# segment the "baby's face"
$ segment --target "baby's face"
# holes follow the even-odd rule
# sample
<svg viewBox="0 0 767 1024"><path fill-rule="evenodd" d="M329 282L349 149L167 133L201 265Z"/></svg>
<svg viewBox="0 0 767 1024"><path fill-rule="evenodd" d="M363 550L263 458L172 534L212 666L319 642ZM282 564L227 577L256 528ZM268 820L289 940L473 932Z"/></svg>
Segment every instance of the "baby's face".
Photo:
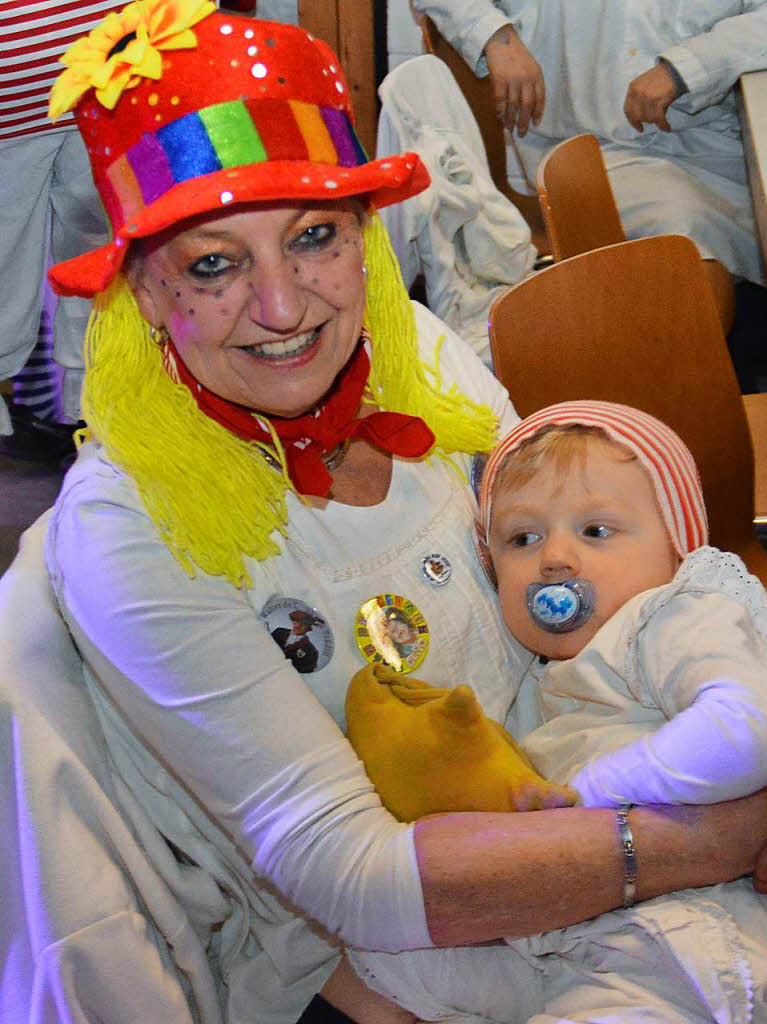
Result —
<svg viewBox="0 0 767 1024"><path fill-rule="evenodd" d="M680 564L659 509L651 481L639 461L625 461L622 453L596 438L588 442L584 461L575 458L563 475L549 462L528 483L515 489L504 487L502 476L494 496L490 535L490 550L497 575L500 604L506 625L515 637L531 651L558 660L576 656L599 629L627 600L644 590L670 582ZM530 583L560 583L574 576L590 581L595 591L595 608L590 617L572 632L553 634L536 625L527 608L526 593Z"/></svg>

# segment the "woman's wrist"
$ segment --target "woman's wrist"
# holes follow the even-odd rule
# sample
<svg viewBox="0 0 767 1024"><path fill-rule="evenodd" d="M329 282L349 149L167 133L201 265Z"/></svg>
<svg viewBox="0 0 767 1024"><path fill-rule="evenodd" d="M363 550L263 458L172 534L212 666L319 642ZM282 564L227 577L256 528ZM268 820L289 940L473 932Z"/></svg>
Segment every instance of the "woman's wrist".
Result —
<svg viewBox="0 0 767 1024"><path fill-rule="evenodd" d="M643 900L684 888L705 886L727 881L752 873L760 853L767 843L767 788L751 796L710 805L647 806L632 808L631 825L639 868L636 899Z"/></svg>
<svg viewBox="0 0 767 1024"><path fill-rule="evenodd" d="M512 24L509 23L502 26L494 32L487 41L483 50L482 55L487 57L488 48L496 44L502 46L507 46L512 45L516 42L521 42L517 33Z"/></svg>
<svg viewBox="0 0 767 1024"><path fill-rule="evenodd" d="M629 820L629 812L633 806L627 804L618 808L616 814L616 823L623 860L624 872L623 897L623 906L626 910L634 905L637 889L638 867L633 832Z"/></svg>

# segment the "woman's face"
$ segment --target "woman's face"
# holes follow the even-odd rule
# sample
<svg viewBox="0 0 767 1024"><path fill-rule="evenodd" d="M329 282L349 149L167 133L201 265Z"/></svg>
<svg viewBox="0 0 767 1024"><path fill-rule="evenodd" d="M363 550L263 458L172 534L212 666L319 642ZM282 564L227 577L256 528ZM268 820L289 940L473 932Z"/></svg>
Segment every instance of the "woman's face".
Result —
<svg viewBox="0 0 767 1024"><path fill-rule="evenodd" d="M153 326L165 325L184 363L199 382L222 397L267 414L293 418L317 406L351 356L360 335L365 304L364 249L360 207L353 200L323 202L256 204L189 222L184 229L165 232L146 241L129 274L142 313Z"/></svg>

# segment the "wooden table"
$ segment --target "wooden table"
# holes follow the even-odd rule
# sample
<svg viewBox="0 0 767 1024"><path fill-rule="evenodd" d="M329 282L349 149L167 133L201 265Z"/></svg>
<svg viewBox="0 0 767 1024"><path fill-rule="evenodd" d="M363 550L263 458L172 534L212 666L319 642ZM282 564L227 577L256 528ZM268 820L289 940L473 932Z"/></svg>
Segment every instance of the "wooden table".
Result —
<svg viewBox="0 0 767 1024"><path fill-rule="evenodd" d="M767 267L767 70L746 73L740 77L739 111L744 140L748 177L763 258ZM755 520L760 536L767 537L767 394L743 395L754 448L755 466Z"/></svg>
<svg viewBox="0 0 767 1024"><path fill-rule="evenodd" d="M739 109L741 126L743 133L749 182L764 262L767 267L767 70L746 73L740 77L740 96Z"/></svg>
<svg viewBox="0 0 767 1024"><path fill-rule="evenodd" d="M754 453L755 487L755 513L754 518L758 533L763 539L767 534L767 393L745 394L743 400L748 421Z"/></svg>

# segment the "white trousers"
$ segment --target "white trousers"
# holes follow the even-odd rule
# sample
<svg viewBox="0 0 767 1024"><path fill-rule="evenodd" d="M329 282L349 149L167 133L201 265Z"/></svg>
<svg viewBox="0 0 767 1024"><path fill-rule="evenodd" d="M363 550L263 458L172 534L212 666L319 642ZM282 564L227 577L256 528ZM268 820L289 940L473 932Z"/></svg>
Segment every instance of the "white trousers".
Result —
<svg viewBox="0 0 767 1024"><path fill-rule="evenodd" d="M599 140L626 237L632 239L667 233L677 233L692 238L703 258L717 258L737 277L764 284L764 272L749 188L747 184L697 166L694 162L659 152ZM530 132L517 146L528 180L534 182L538 165L543 155L559 141ZM507 151L509 181L513 188L526 192L528 188L513 149Z"/></svg>
<svg viewBox="0 0 767 1024"><path fill-rule="evenodd" d="M23 368L37 340L42 300L42 289L48 251L54 263L77 255L107 242L106 222L92 179L86 151L77 130L72 129L0 142L0 350L0 380L11 378ZM77 297L59 298L54 321L54 358L63 369L62 406L65 418L77 420L83 371L83 340L91 302ZM0 434L11 433L7 411L0 401Z"/></svg>

